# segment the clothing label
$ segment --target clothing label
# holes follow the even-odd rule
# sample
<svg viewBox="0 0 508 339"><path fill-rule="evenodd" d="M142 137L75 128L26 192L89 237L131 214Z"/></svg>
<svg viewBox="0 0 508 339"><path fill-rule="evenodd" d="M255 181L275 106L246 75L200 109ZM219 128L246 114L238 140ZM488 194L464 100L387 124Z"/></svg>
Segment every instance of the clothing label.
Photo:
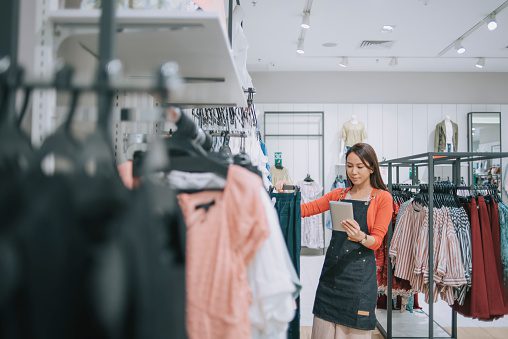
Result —
<svg viewBox="0 0 508 339"><path fill-rule="evenodd" d="M368 311L363 311L359 310L357 313L358 315L365 316L369 316L370 312Z"/></svg>

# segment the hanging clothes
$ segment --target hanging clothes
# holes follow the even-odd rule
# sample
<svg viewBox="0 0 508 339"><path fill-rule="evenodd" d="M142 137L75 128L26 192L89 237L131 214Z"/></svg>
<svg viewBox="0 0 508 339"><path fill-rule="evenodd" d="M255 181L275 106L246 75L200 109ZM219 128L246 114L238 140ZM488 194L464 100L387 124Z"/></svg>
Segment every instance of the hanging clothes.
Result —
<svg viewBox="0 0 508 339"><path fill-rule="evenodd" d="M248 268L249 285L252 290L252 303L250 307L250 316L253 339L287 339L288 324L295 318L296 305L295 300L298 296L301 286L299 279L288 252L276 212L269 197L263 189L261 193L261 199L264 206L270 231L270 235L258 251Z"/></svg>
<svg viewBox="0 0 508 339"><path fill-rule="evenodd" d="M190 194L180 194L178 198L187 224L187 263L186 267L187 299L187 331L190 339L197 338L204 339L221 338L228 339L251 338L251 330L249 316L249 307L251 295L247 277L247 267L269 233L263 205L260 200L259 193L262 183L259 177L238 166L232 165L228 169L227 182L224 191L207 191Z"/></svg>
<svg viewBox="0 0 508 339"><path fill-rule="evenodd" d="M429 244L428 232L429 224L429 209L413 201L408 205L395 227L389 253L394 267L394 276L408 280L413 290L425 293L426 299L437 301L438 295L451 306L455 302L454 288L467 285L458 237L448 207L434 208L433 212L434 216L433 230L434 234L434 244ZM434 254L434 295L429 297L428 274L429 276L428 259L429 255L428 250L429 246L433 246Z"/></svg>
<svg viewBox="0 0 508 339"><path fill-rule="evenodd" d="M293 193L271 193L270 197L275 200L275 206L286 245L290 255L291 260L299 277L300 274L300 263L301 241L301 213L300 209L301 199L301 192L297 190ZM288 339L299 339L300 335L300 322L299 299L296 299L297 311L295 316L289 326L288 335Z"/></svg>
<svg viewBox="0 0 508 339"><path fill-rule="evenodd" d="M303 218L301 222L301 232L302 246L310 248L324 248L324 233L322 219L322 215L317 215L307 218ZM319 183L315 181L309 182L303 180L297 183L301 191L301 199L303 204L314 200L318 198L322 195L323 189Z"/></svg>

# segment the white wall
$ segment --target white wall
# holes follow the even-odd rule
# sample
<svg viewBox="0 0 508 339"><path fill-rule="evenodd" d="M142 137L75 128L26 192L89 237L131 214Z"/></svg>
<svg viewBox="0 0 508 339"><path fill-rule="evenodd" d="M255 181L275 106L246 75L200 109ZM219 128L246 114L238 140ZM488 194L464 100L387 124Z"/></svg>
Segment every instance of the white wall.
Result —
<svg viewBox="0 0 508 339"><path fill-rule="evenodd" d="M260 113L260 119L265 111L324 111L324 154L325 190L329 189L335 177L339 160L339 132L344 122L350 119L352 114L356 114L359 120L365 123L368 134L368 142L374 147L380 160L406 156L433 151L435 125L443 119L446 114L459 125L459 134L458 151L467 151L467 112L501 112L502 128L502 151L508 151L508 104L373 104L272 104L268 104L256 104L256 108ZM436 169L436 175L445 178L451 175L451 170L446 168ZM409 179L408 170L401 170L401 181ZM426 181L427 171L422 169L419 174L422 180ZM467 179L467 172L465 167L461 173ZM270 154L278 150L268 149ZM508 163L504 161L503 171ZM264 120L260 120L261 127Z"/></svg>
<svg viewBox="0 0 508 339"><path fill-rule="evenodd" d="M327 103L348 102L346 103L419 104L441 103L446 104L480 104L484 103L501 104L508 102L508 73L488 73L481 71L468 73L418 73L396 72L260 72L251 74L257 93L255 98L258 103L279 103L283 102L298 103L310 103L314 102Z"/></svg>

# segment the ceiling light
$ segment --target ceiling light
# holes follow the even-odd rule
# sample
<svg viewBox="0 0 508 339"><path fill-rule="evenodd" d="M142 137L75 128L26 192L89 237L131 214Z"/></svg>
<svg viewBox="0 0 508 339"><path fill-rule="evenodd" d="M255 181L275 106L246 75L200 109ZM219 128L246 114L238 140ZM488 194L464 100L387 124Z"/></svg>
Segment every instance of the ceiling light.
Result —
<svg viewBox="0 0 508 339"><path fill-rule="evenodd" d="M305 29L309 29L310 27L310 12L304 12L302 23L301 22L301 27Z"/></svg>
<svg viewBox="0 0 508 339"><path fill-rule="evenodd" d="M344 68L348 67L348 58L346 57L342 57L341 61L339 62L339 66L343 67Z"/></svg>
<svg viewBox="0 0 508 339"><path fill-rule="evenodd" d="M395 26L391 25L384 25L382 28L382 32L392 32L394 30Z"/></svg>
<svg viewBox="0 0 508 339"><path fill-rule="evenodd" d="M487 21L487 26L490 31L492 31L496 29L498 25L497 24L496 18L495 15L490 15Z"/></svg>
<svg viewBox="0 0 508 339"><path fill-rule="evenodd" d="M461 40L458 40L455 44L455 48L458 54L462 54L467 50L462 46L461 41Z"/></svg>
<svg viewBox="0 0 508 339"><path fill-rule="evenodd" d="M485 65L485 58L481 57L480 57L476 63L475 66L476 67L480 69L482 69Z"/></svg>
<svg viewBox="0 0 508 339"><path fill-rule="evenodd" d="M296 50L298 54L302 54L306 53L304 51L304 41L301 37L298 41L297 50Z"/></svg>
<svg viewBox="0 0 508 339"><path fill-rule="evenodd" d="M398 58L396 57L392 57L389 63L389 66L394 66L398 65Z"/></svg>

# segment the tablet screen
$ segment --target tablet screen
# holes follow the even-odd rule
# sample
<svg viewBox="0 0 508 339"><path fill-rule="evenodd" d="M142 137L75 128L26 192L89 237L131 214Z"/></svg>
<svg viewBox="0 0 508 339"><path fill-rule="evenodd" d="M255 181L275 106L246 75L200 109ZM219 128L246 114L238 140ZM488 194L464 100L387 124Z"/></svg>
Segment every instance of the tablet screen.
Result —
<svg viewBox="0 0 508 339"><path fill-rule="evenodd" d="M344 219L354 219L353 208L352 203L348 202L336 201L330 201L330 208L332 220L333 230L338 231L346 232L341 223Z"/></svg>

